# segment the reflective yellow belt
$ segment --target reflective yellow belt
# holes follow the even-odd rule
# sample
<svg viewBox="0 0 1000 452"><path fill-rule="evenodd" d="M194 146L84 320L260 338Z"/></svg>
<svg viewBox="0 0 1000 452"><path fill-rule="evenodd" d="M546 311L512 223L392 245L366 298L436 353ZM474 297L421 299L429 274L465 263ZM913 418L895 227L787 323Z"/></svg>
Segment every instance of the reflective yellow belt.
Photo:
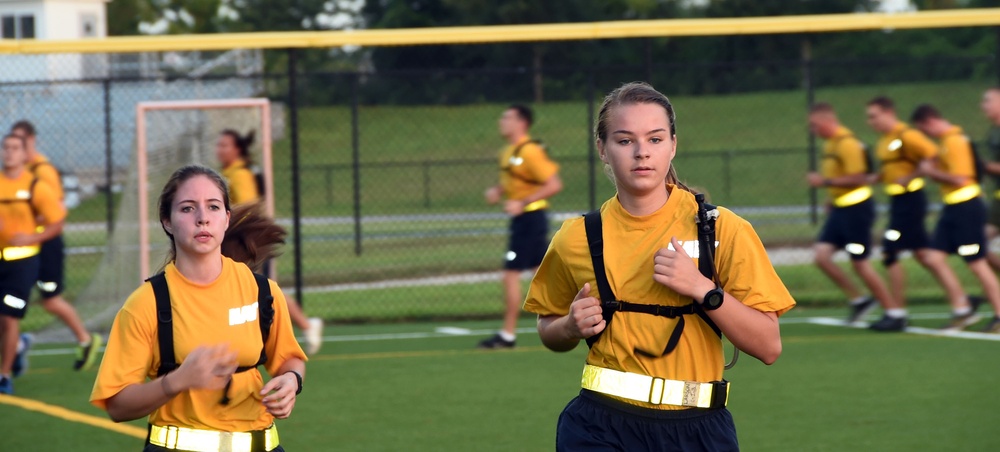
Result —
<svg viewBox="0 0 1000 452"><path fill-rule="evenodd" d="M528 204L524 207L523 212L530 212L543 209L548 206L547 200L539 200Z"/></svg>
<svg viewBox="0 0 1000 452"><path fill-rule="evenodd" d="M996 199L1000 199L1000 190L998 190L994 192L994 196Z"/></svg>
<svg viewBox="0 0 1000 452"><path fill-rule="evenodd" d="M0 251L3 260L10 261L27 258L38 254L40 250L39 245L32 245L28 246L14 246L2 248Z"/></svg>
<svg viewBox="0 0 1000 452"><path fill-rule="evenodd" d="M893 183L885 186L885 190L887 194L895 196L910 192L914 192L923 188L925 184L924 178L915 178L908 183L905 187L902 185Z"/></svg>
<svg viewBox="0 0 1000 452"><path fill-rule="evenodd" d="M973 184L958 189L943 196L943 200L945 204L956 204L970 200L980 195L981 193L981 187L977 184Z"/></svg>
<svg viewBox="0 0 1000 452"><path fill-rule="evenodd" d="M726 381L706 383L672 380L603 368L586 364L583 372L582 388L612 396L654 404L663 404L679 406L707 408L721 408L725 406L728 398L729 385Z"/></svg>
<svg viewBox="0 0 1000 452"><path fill-rule="evenodd" d="M833 204L838 207L846 207L858 204L868 199L872 196L872 191L869 187L865 186L853 190L834 199Z"/></svg>
<svg viewBox="0 0 1000 452"><path fill-rule="evenodd" d="M248 432L226 432L191 429L180 427L150 425L149 442L154 445L170 449L182 450L196 452L250 452L252 448L252 434ZM280 444L276 427L273 426L263 431L264 443L264 450L269 451L275 448Z"/></svg>

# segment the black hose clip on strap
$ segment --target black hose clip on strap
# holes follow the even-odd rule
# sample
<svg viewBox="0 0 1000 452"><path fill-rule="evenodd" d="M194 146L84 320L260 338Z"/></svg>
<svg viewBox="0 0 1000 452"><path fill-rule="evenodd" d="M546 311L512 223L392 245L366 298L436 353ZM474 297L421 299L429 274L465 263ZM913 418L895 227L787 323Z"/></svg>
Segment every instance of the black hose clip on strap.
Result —
<svg viewBox="0 0 1000 452"><path fill-rule="evenodd" d="M637 312L679 319L663 353L665 355L671 352L676 346L684 327L683 315L696 314L711 327L714 332L721 337L721 331L697 302L678 307L639 304L618 300L610 287L604 263L603 251L604 249L601 210L596 210L584 214L584 222L596 283L602 304L602 315L606 323L605 330L611 326L615 311ZM698 228L699 258L699 272L719 285L714 259L715 241L715 225L719 214L716 206L706 203L703 194L695 194L698 205L696 221ZM604 331L586 339L588 346L592 347ZM636 350L642 355L649 354Z"/></svg>

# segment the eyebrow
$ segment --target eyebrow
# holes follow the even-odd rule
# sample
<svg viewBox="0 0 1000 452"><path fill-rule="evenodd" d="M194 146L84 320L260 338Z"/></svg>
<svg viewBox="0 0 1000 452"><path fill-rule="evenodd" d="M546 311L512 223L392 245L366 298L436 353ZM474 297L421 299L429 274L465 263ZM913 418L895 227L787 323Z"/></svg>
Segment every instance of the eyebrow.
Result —
<svg viewBox="0 0 1000 452"><path fill-rule="evenodd" d="M185 200L181 200L177 201L178 204L189 203L197 203L197 200L186 199ZM219 199L215 198L211 198L206 201L212 202L216 202L221 203L223 202Z"/></svg>
<svg viewBox="0 0 1000 452"><path fill-rule="evenodd" d="M663 128L657 128L646 133L648 134L663 133L667 132L667 130ZM617 130L612 132L612 134L634 134L636 133L631 131L625 130Z"/></svg>

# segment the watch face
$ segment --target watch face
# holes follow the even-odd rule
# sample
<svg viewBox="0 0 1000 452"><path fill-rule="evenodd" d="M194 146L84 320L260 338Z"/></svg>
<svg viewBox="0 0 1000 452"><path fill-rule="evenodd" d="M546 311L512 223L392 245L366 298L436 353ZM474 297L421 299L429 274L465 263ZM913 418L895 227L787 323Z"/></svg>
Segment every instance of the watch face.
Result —
<svg viewBox="0 0 1000 452"><path fill-rule="evenodd" d="M723 292L719 290L714 290L708 293L704 301L705 308L710 309L715 309L721 306L724 298Z"/></svg>

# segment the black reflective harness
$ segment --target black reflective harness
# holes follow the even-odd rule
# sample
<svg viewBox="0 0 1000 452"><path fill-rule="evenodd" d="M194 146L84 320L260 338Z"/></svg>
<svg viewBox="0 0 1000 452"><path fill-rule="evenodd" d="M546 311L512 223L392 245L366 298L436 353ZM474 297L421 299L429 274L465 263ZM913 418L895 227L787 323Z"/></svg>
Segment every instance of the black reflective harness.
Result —
<svg viewBox="0 0 1000 452"><path fill-rule="evenodd" d="M601 212L597 210L584 215L585 227L598 289L601 300L602 314L605 321L605 331L610 328L615 311L636 312L677 319L677 323L661 356L667 355L676 348L685 325L684 315L696 314L721 337L721 331L696 301L683 306L670 306L633 303L617 299L610 286L605 269L603 255L603 234ZM699 271L718 285L714 262L715 238L715 225L718 214L716 206L706 203L703 194L697 194L698 214ZM586 339L588 346L592 347L604 331ZM636 354L652 356L636 348Z"/></svg>
<svg viewBox="0 0 1000 452"><path fill-rule="evenodd" d="M527 177L514 171L513 168L519 164L515 164L512 162L518 159L521 151L527 144L534 144L539 146L544 152L545 148L541 141L535 140L529 140L518 145L513 151L506 165L502 166L501 169L509 174L513 177L527 183L534 185L544 185L544 181L538 181Z"/></svg>
<svg viewBox="0 0 1000 452"><path fill-rule="evenodd" d="M7 204L26 203L31 211L34 218L38 218L39 214L33 202L34 196L34 191L39 179L33 175L33 177L29 185L27 198L10 198L0 199L0 204Z"/></svg>
<svg viewBox="0 0 1000 452"><path fill-rule="evenodd" d="M160 364L157 370L157 376L162 376L180 367L176 360L173 337L172 311L168 286L164 273L160 272L146 280L152 285L156 304L158 341L160 356ZM274 316L273 301L268 280L265 276L254 273L254 277L258 287L258 318L263 344L258 361L253 366L241 366L236 369L236 373L244 372L265 364L267 360L266 345ZM229 404L228 391L231 383L231 379L226 385L220 402L224 405Z"/></svg>

